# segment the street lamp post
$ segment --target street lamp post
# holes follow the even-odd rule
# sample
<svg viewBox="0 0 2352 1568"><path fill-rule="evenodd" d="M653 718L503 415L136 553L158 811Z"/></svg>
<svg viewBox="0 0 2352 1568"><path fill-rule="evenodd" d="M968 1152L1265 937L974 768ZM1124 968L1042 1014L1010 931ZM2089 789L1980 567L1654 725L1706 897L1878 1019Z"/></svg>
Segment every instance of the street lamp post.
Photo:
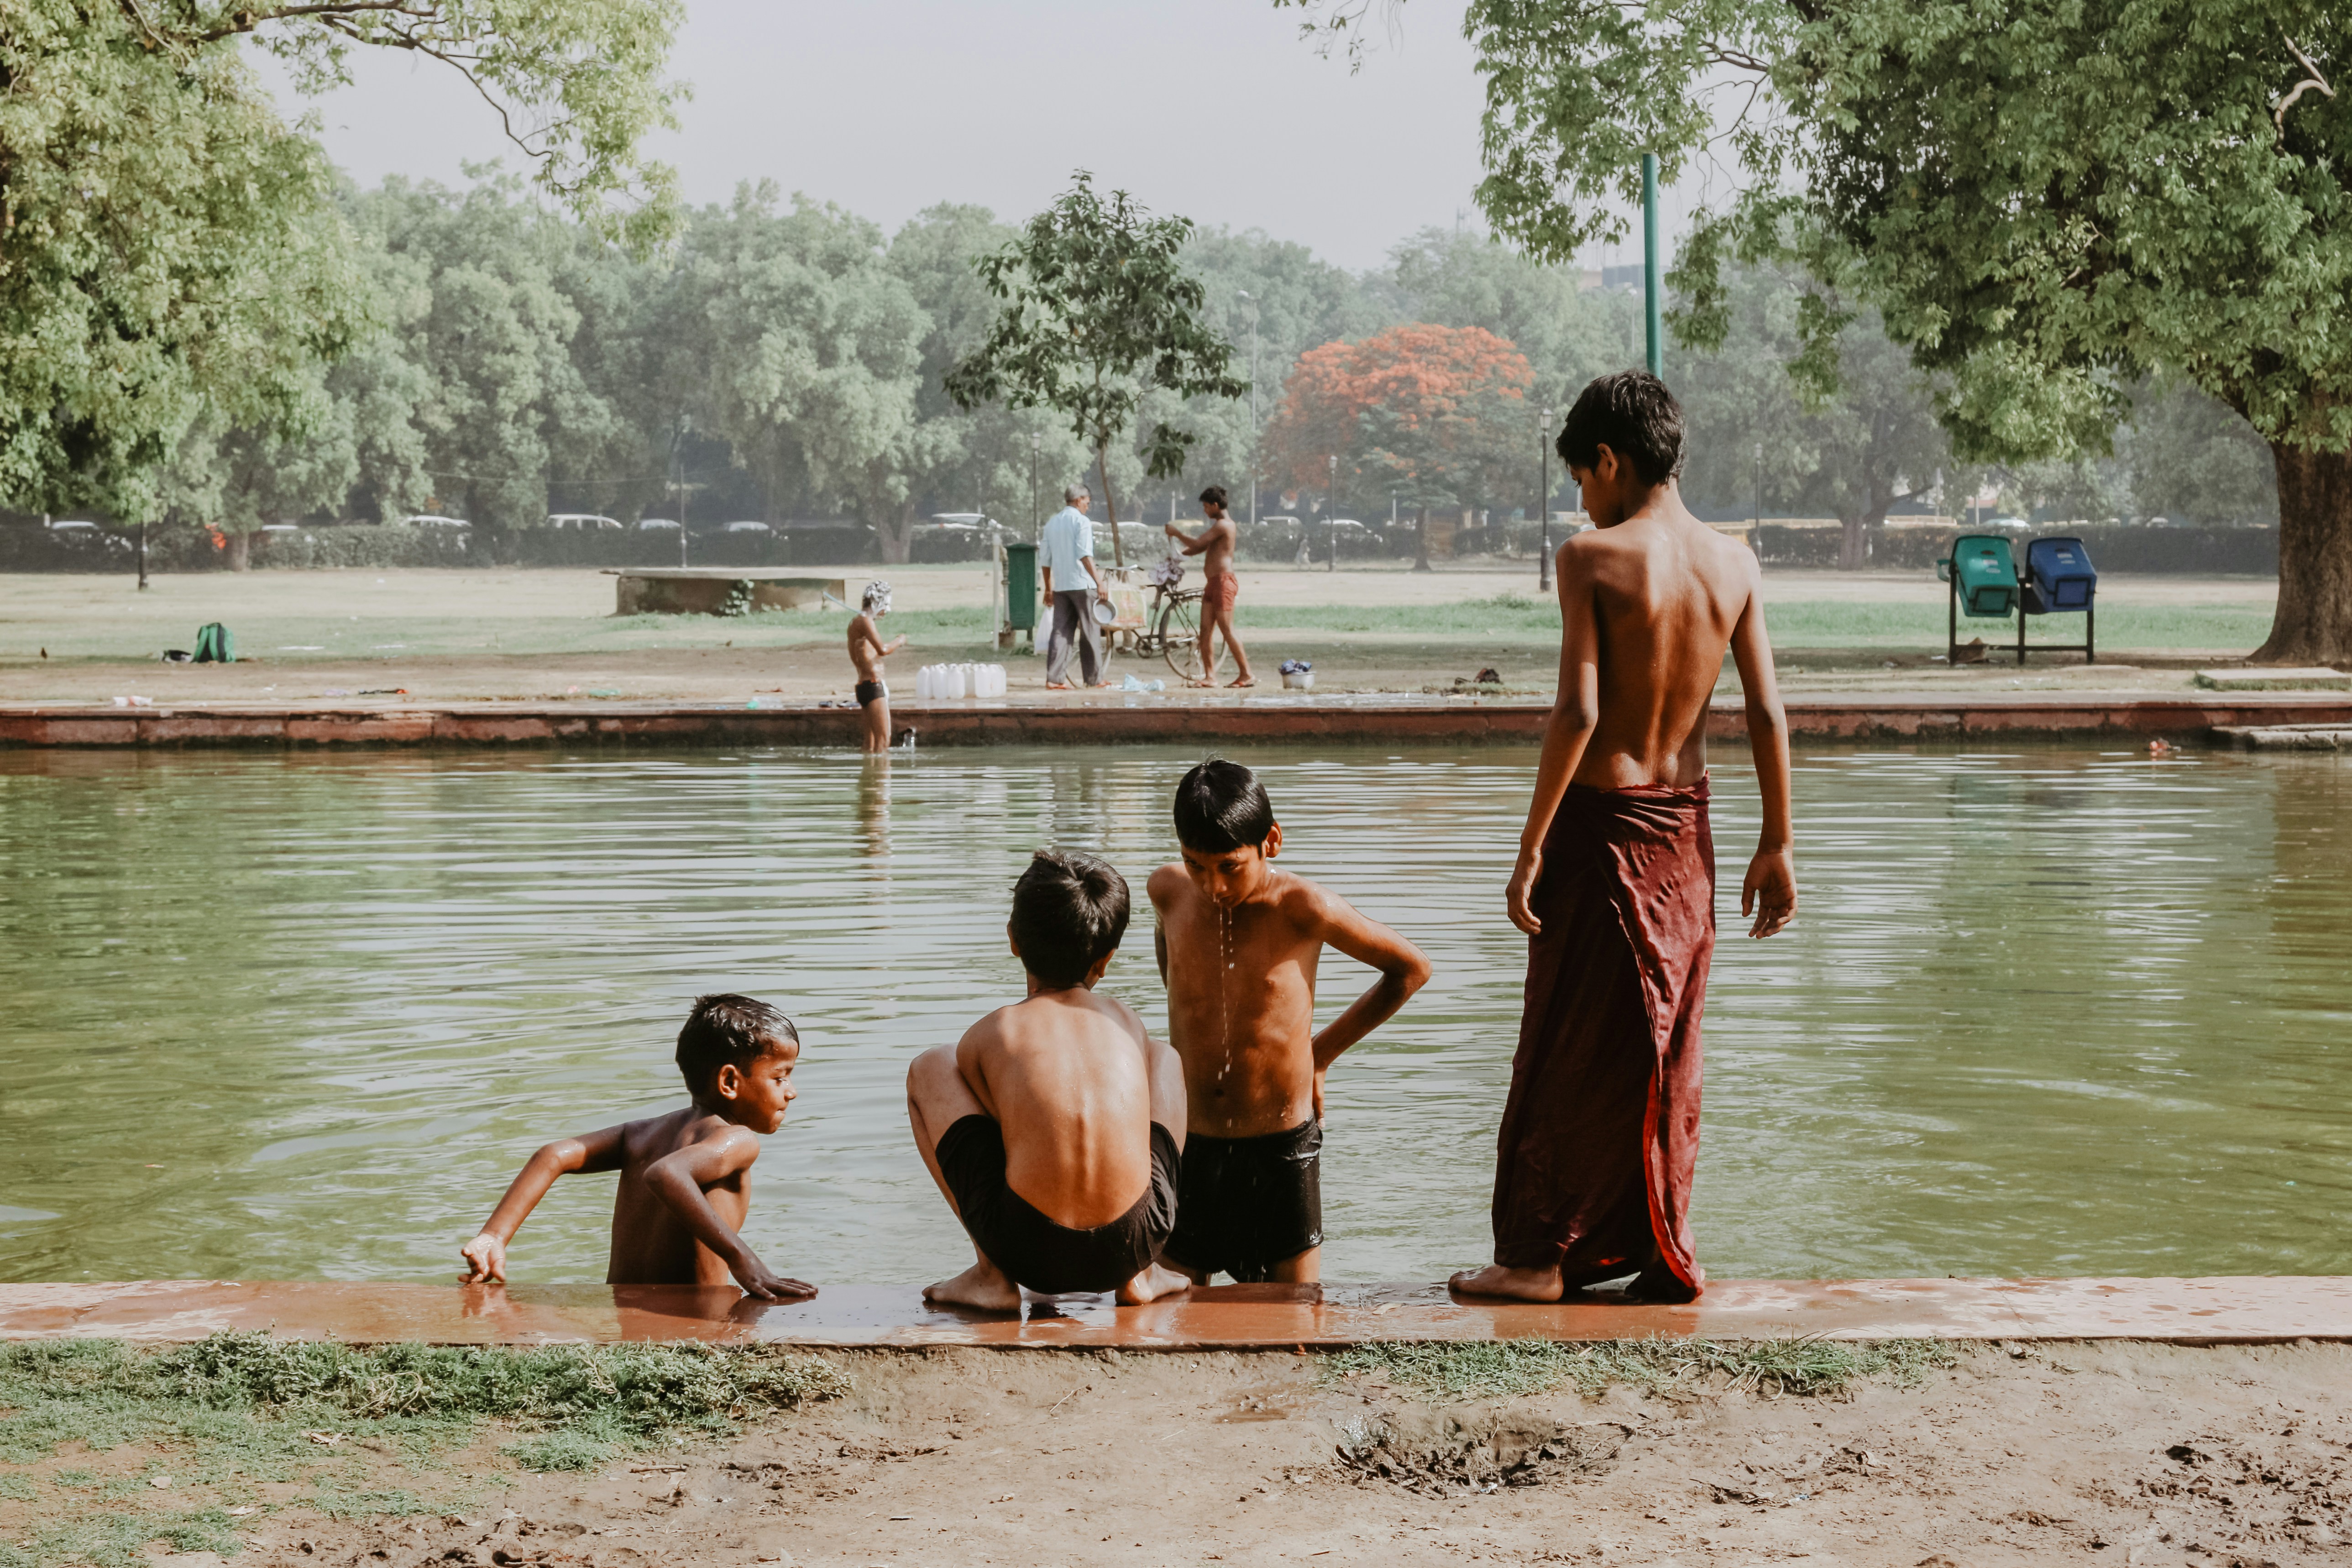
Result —
<svg viewBox="0 0 2352 1568"><path fill-rule="evenodd" d="M1539 431L1539 490L1538 494L1539 531L1539 591L1549 593L1551 587L1552 563L1549 542L1549 428L1552 410L1548 405L1541 410Z"/></svg>
<svg viewBox="0 0 2352 1568"><path fill-rule="evenodd" d="M139 525L137 543L137 566L138 574L137 587L140 592L149 590L147 558L147 522L142 519Z"/></svg>
<svg viewBox="0 0 2352 1568"><path fill-rule="evenodd" d="M1031 434L1032 463L1032 500L1033 523L1032 542L1037 542L1041 530L1038 493L1038 466L1042 437L1042 433L1033 430Z"/></svg>
<svg viewBox="0 0 2352 1568"><path fill-rule="evenodd" d="M1338 458L1334 453L1329 459L1330 481L1327 500L1327 521L1328 525L1330 555L1328 570L1336 574L1338 546L1336 507L1338 475Z"/></svg>
<svg viewBox="0 0 2352 1568"><path fill-rule="evenodd" d="M1644 300L1646 368L1653 376L1663 376L1663 299L1657 180L1659 166L1655 153L1643 153L1641 163L1644 252Z"/></svg>
<svg viewBox="0 0 2352 1568"><path fill-rule="evenodd" d="M1251 395L1252 445L1250 457L1252 470L1249 520L1254 529L1257 521L1258 484L1256 443L1258 427L1257 354L1258 331L1258 302L1245 290L1237 290L1239 299L1250 301L1252 312L1251 325Z"/></svg>

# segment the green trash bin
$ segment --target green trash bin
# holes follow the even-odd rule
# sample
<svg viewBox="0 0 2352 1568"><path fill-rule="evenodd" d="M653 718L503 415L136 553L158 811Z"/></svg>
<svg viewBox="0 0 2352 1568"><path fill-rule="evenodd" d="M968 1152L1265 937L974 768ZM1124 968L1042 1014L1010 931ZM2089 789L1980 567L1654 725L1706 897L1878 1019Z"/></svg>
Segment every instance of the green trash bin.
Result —
<svg viewBox="0 0 2352 1568"><path fill-rule="evenodd" d="M1955 538L1950 555L1937 562L1937 578L1948 583L1948 661L1958 660L1957 627L1959 617L2005 620L2019 608L2021 587L2011 541L2002 535L1965 535Z"/></svg>
<svg viewBox="0 0 2352 1568"><path fill-rule="evenodd" d="M1027 542L1009 542L1004 545L1005 574L1004 596L1007 629L1034 635L1037 627L1039 605L1037 560L1038 545Z"/></svg>

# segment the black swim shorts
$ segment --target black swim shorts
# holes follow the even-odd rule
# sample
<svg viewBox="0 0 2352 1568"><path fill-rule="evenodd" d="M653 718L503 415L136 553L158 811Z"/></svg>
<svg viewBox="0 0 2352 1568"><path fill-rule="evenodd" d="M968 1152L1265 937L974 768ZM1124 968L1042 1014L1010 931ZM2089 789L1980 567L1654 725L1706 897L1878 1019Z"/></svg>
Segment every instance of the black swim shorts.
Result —
<svg viewBox="0 0 2352 1568"><path fill-rule="evenodd" d="M857 704L862 708L888 696L887 684L879 681L860 681L856 684L855 694Z"/></svg>
<svg viewBox="0 0 2352 1568"><path fill-rule="evenodd" d="M965 1229L980 1250L1018 1284L1042 1294L1112 1290L1134 1278L1157 1258L1174 1223L1179 1150L1172 1133L1155 1121L1150 1127L1151 1178L1150 1186L1124 1215L1100 1226L1078 1230L1055 1223L1011 1189L1006 1180L1006 1152L1001 1125L985 1115L972 1114L956 1121L939 1140L935 1154Z"/></svg>
<svg viewBox="0 0 2352 1568"><path fill-rule="evenodd" d="M1275 1266L1322 1243L1319 1167L1322 1133L1318 1121L1311 1120L1298 1127L1276 1133L1234 1140L1190 1133L1184 1145L1177 1226L1165 1248L1169 1263L1212 1274L1226 1272L1237 1282L1265 1282Z"/></svg>

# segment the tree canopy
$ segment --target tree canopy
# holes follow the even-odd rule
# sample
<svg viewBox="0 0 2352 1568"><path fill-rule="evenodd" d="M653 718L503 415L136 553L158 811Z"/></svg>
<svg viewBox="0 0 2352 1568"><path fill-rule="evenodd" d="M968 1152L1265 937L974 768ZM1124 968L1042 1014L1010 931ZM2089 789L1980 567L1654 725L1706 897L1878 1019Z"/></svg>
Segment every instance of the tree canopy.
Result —
<svg viewBox="0 0 2352 1568"><path fill-rule="evenodd" d="M1692 302L1675 324L1685 342L1716 342L1726 326L1725 264L1733 259L1798 258L1815 279L1800 318L1806 373L1833 382L1838 334L1864 308L1938 384L1938 413L1967 458L2062 459L2103 448L2136 384L2153 372L2181 377L2243 415L2273 449L2281 517L2282 588L2265 658L2352 662L2352 239L2347 228L2352 109L2332 80L2352 43L2352 15L2317 0L1661 0L1638 7L1471 0L1464 24L1486 84L1480 205L1496 228L1539 257L1564 259L1589 239L1623 236L1642 153L1655 153L1669 181L1702 156L1727 155L1741 169L1740 193L1698 218L1676 269ZM1307 8L1310 25L1355 46L1370 0L1275 0Z"/></svg>
<svg viewBox="0 0 2352 1568"><path fill-rule="evenodd" d="M1109 448L1132 425L1150 388L1181 397L1243 395L1249 385L1228 374L1233 346L1200 316L1207 302L1205 289L1181 265L1181 251L1194 226L1188 218L1150 216L1122 190L1103 200L1082 170L1069 191L1028 222L1012 242L977 261L978 277L1003 308L981 342L946 374L947 394L966 409L998 401L1013 410L1045 407L1063 416L1072 433L1097 454L1116 557L1124 565L1109 466ZM1154 422L1147 441L1146 473L1163 477L1181 473L1194 435L1161 418Z"/></svg>
<svg viewBox="0 0 2352 1568"><path fill-rule="evenodd" d="M476 82L530 162L539 185L611 237L646 244L672 224L671 175L635 152L644 132L667 122L678 90L660 79L680 0L579 0L557 7L501 0L315 0L275 5L205 0L109 5L79 0L17 0L0 22L0 500L37 510L89 505L123 516L148 516L183 435L199 422L299 441L330 417L320 371L385 323L385 302L367 288L325 159L300 125L288 124L239 52L248 44L281 57L308 89L340 81L356 49L394 47L442 60Z"/></svg>

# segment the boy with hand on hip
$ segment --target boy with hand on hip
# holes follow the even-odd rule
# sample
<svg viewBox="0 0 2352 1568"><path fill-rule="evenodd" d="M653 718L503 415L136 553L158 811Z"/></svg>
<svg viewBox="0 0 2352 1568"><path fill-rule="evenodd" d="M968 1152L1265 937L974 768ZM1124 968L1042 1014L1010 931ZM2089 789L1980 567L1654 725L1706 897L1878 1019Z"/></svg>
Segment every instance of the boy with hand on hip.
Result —
<svg viewBox="0 0 2352 1568"><path fill-rule="evenodd" d="M815 1296L817 1287L772 1273L740 1237L749 1201L748 1172L761 1152L758 1135L778 1131L796 1094L790 1079L801 1048L794 1025L777 1010L750 997L723 994L698 997L677 1039L676 1060L693 1098L688 1105L667 1114L557 1141L537 1151L519 1174L479 1234L462 1249L472 1282L504 1282L507 1248L520 1226L561 1174L619 1171L606 1283L724 1285L731 1276L750 1296L768 1300L795 1300Z"/></svg>
<svg viewBox="0 0 2352 1568"><path fill-rule="evenodd" d="M1147 887L1159 918L1156 950L1168 992L1171 1043L1182 1060L1189 1120L1177 1223L1163 1257L1197 1284L1222 1271L1239 1281L1316 1282L1322 1238L1319 1173L1325 1075L1337 1058L1390 1017L1427 981L1432 967L1417 948L1325 888L1272 867L1284 841L1265 792L1250 770L1231 761L1211 760L1191 769L1178 787L1173 813L1182 858L1154 872ZM1379 980L1318 1034L1312 1027L1317 965L1326 944L1381 972Z"/></svg>

